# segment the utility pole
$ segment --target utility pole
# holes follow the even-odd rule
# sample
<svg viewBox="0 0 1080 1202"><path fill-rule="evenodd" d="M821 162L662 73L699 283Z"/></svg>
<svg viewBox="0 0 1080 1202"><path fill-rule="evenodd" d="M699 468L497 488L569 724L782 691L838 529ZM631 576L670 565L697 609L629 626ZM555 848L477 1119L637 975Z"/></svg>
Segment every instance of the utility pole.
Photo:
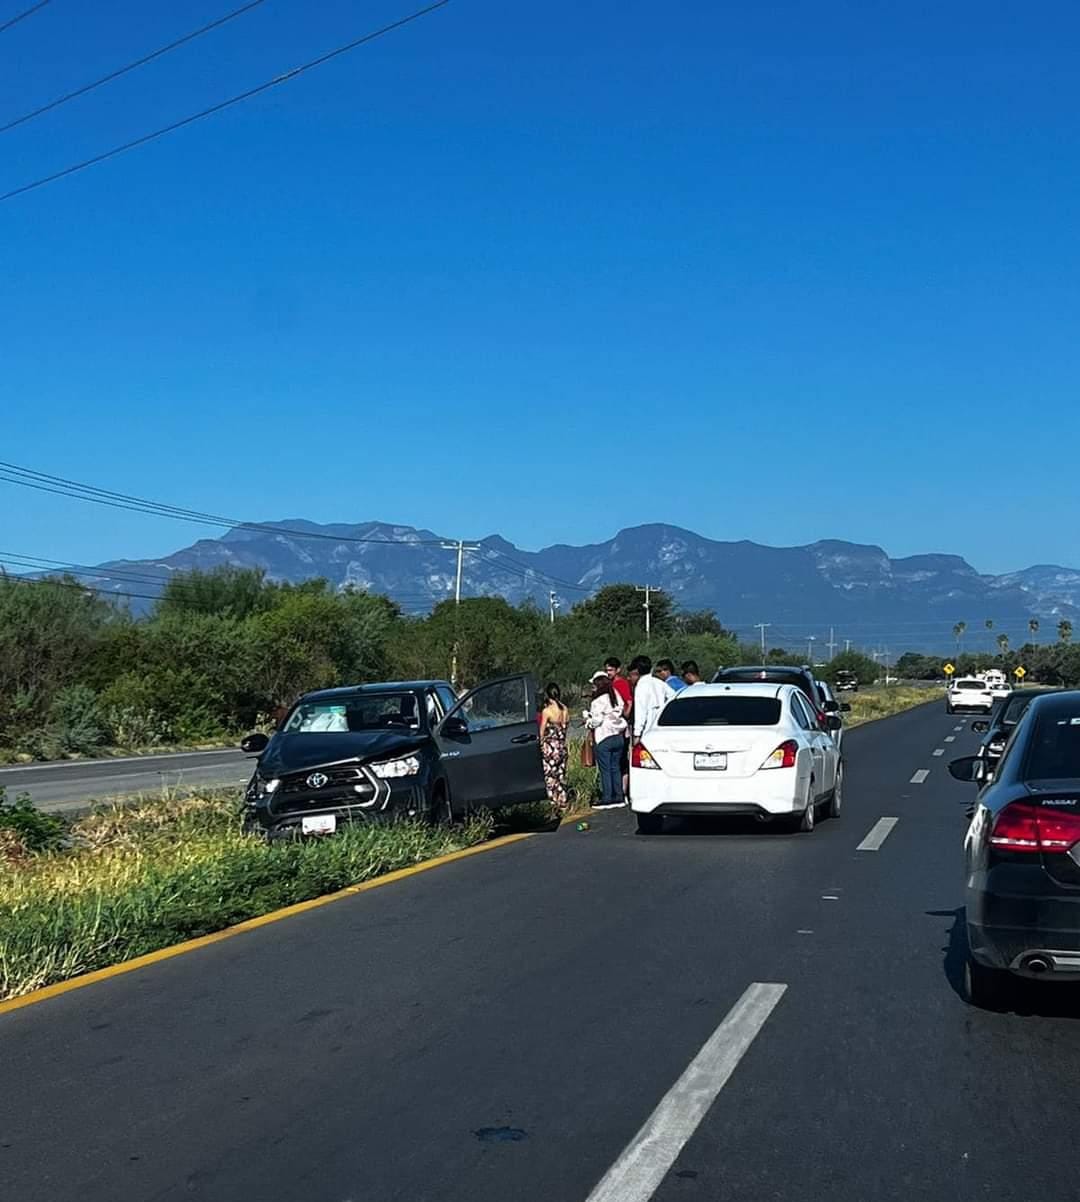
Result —
<svg viewBox="0 0 1080 1202"><path fill-rule="evenodd" d="M813 667L813 642L816 641L816 636L808 636L808 650L807 661L809 666Z"/></svg>
<svg viewBox="0 0 1080 1202"><path fill-rule="evenodd" d="M835 649L837 645L834 634L834 627L830 625L830 637L827 645L829 652L829 659L832 660L835 655Z"/></svg>
<svg viewBox="0 0 1080 1202"><path fill-rule="evenodd" d="M550 623L554 626L556 610L561 606L554 590L549 591L549 607Z"/></svg>
<svg viewBox="0 0 1080 1202"><path fill-rule="evenodd" d="M850 652L851 646L851 639L845 639L845 652Z"/></svg>
<svg viewBox="0 0 1080 1202"><path fill-rule="evenodd" d="M766 661L766 631L771 625L771 623L758 623L753 625L760 630L761 641L762 661L763 665Z"/></svg>
<svg viewBox="0 0 1080 1202"><path fill-rule="evenodd" d="M636 591L644 594L644 601L643 606L645 614L645 622L646 644L649 645L651 634L651 593L657 590L652 586L647 585L642 587L637 587Z"/></svg>
<svg viewBox="0 0 1080 1202"><path fill-rule="evenodd" d="M479 544L466 543L463 539L455 542L441 542L441 548L456 551L455 607L460 607L463 567L463 558L465 551L476 551L480 549ZM456 637L452 653L451 672L451 683L456 687L458 683L458 643Z"/></svg>
<svg viewBox="0 0 1080 1202"><path fill-rule="evenodd" d="M441 548L451 550L455 550L457 554L456 569L455 598L455 604L460 605L463 565L463 556L465 551L476 551L480 549L479 544L466 543L462 539L455 542L441 542Z"/></svg>

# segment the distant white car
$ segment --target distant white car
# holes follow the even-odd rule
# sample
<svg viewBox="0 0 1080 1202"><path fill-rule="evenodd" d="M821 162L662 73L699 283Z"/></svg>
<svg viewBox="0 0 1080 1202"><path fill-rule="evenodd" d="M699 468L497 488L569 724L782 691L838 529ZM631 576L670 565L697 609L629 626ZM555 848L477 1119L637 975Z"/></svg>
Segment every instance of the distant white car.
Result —
<svg viewBox="0 0 1080 1202"><path fill-rule="evenodd" d="M659 833L666 815L749 814L763 820L785 818L795 830L813 831L819 808L830 818L840 815L843 780L841 754L830 732L838 718L829 714L823 724L797 685L733 683L693 685L681 691L662 711L657 726L631 750L630 801L641 834Z"/></svg>
<svg viewBox="0 0 1080 1202"><path fill-rule="evenodd" d="M995 700L993 688L985 680L975 677L961 677L951 682L946 695L946 709L949 714L962 710L973 710L989 713L993 707Z"/></svg>

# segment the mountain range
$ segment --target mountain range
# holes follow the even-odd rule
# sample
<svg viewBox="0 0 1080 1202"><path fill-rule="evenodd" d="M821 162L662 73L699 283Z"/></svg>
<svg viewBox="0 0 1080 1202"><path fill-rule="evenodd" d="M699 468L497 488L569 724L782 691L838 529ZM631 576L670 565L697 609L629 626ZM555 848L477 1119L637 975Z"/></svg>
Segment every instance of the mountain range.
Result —
<svg viewBox="0 0 1080 1202"><path fill-rule="evenodd" d="M1057 621L1080 618L1080 571L1044 564L998 576L982 574L958 555L926 554L893 559L880 547L831 539L796 547L773 547L746 541L716 541L672 525L654 524L624 529L605 542L580 546L559 543L532 553L494 534L479 540L463 556L462 596L499 595L515 603L530 599L547 608L552 590L562 611L606 583L631 582L665 589L683 610L712 609L726 626L752 637L754 623L766 623L770 645L802 646L813 635L823 647L828 637L865 648L953 650L953 624L966 622L965 646L986 650L1002 632L1014 647L1029 639L1028 621L1039 620L1041 641L1055 638ZM423 612L454 593L456 564L454 544L429 530L385 523L321 524L295 518L234 528L219 538L202 539L159 560L111 560L83 577L88 584L118 594L143 594L131 603L148 605L149 585L184 570L231 566L263 568L271 579L294 582L323 576L337 587L351 586L391 596L408 612Z"/></svg>

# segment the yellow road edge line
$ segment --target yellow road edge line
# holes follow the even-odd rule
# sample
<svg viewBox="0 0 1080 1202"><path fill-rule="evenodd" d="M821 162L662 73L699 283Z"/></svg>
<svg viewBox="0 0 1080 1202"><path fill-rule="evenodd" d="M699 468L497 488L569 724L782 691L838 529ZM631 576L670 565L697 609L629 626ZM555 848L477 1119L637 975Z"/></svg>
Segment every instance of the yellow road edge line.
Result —
<svg viewBox="0 0 1080 1202"><path fill-rule="evenodd" d="M411 865L319 897L300 902L239 923L216 932L151 952L124 962L94 971L0 1002L0 1014L26 1007L66 993L176 957L310 910L317 909L348 897L384 886L440 866L530 838L532 832L521 832L508 835Z"/></svg>

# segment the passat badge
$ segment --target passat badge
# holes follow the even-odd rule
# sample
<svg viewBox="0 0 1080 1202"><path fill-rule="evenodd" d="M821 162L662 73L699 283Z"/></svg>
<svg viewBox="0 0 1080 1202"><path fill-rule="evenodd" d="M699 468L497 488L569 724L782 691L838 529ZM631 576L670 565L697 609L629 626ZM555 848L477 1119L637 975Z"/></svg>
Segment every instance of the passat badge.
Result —
<svg viewBox="0 0 1080 1202"><path fill-rule="evenodd" d="M313 789L320 789L326 785L329 780L328 776L320 772L317 772L310 775L306 778L306 782L309 787Z"/></svg>

